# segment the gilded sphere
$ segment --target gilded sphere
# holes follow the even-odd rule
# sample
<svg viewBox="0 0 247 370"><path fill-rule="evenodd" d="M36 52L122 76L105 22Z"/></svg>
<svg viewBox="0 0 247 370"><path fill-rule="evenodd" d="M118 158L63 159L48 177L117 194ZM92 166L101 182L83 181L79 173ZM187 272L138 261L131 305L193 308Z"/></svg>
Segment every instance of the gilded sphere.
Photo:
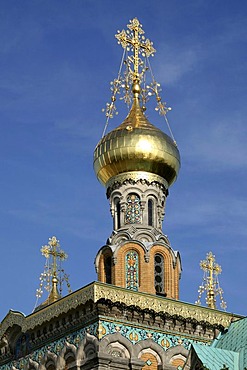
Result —
<svg viewBox="0 0 247 370"><path fill-rule="evenodd" d="M160 130L151 124L141 110L138 99L136 98L129 114L121 125L103 137L96 147L94 154L94 169L98 179L102 184L107 186L108 181L120 174L134 171L147 172L158 175L167 181L169 186L176 180L180 166L180 156L177 147L171 138Z"/></svg>

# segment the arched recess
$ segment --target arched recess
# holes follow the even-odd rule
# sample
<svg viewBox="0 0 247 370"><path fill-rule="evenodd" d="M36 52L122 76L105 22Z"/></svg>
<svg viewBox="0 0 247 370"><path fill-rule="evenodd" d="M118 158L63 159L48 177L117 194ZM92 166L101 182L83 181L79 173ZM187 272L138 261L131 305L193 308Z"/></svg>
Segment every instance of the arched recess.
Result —
<svg viewBox="0 0 247 370"><path fill-rule="evenodd" d="M35 361L31 359L29 359L28 362L27 370L37 370L39 366L38 362Z"/></svg>
<svg viewBox="0 0 247 370"><path fill-rule="evenodd" d="M165 287L165 267L164 256L160 253L155 253L154 258L154 277L155 291L157 295L159 295L166 296Z"/></svg>
<svg viewBox="0 0 247 370"><path fill-rule="evenodd" d="M150 197L148 200L148 226L155 226L154 223L154 199Z"/></svg>
<svg viewBox="0 0 247 370"><path fill-rule="evenodd" d="M174 347L168 349L166 353L167 357L167 364L171 365L169 366L174 366L175 368L179 368L179 365L182 369L185 363L189 353L189 351L185 349L182 345L178 345Z"/></svg>
<svg viewBox="0 0 247 370"><path fill-rule="evenodd" d="M127 203L126 207L125 220L125 224L140 224L142 220L141 205L141 200L140 196L135 193L129 193L126 198L126 203Z"/></svg>
<svg viewBox="0 0 247 370"><path fill-rule="evenodd" d="M179 299L179 283L180 275L178 269L175 265L176 258L173 250L167 246L163 245L157 243L152 246L150 250L150 268L153 272L151 277L154 291L154 293L163 295L163 294L169 298L175 299ZM163 292L159 292L155 289L156 285L155 282L155 278L159 276L156 270L160 268L163 272L163 279L164 288ZM154 262L157 254L163 257L164 263L161 261L160 263ZM160 279L162 280L162 276L160 275ZM164 267L162 269L162 263ZM157 269L156 266L160 266ZM159 259L162 260L162 258Z"/></svg>
<svg viewBox="0 0 247 370"><path fill-rule="evenodd" d="M142 368L142 370L147 370L151 368L153 370L158 370L158 366L159 366L157 357L150 349L148 352L148 350L145 352L143 352L140 358L144 363L145 364Z"/></svg>
<svg viewBox="0 0 247 370"><path fill-rule="evenodd" d="M108 255L104 256L104 267L105 279L104 279L106 283L111 284L112 284L112 257L111 255Z"/></svg>
<svg viewBox="0 0 247 370"><path fill-rule="evenodd" d="M21 333L16 341L15 348L15 357L18 358L26 356L30 351L30 335L27 333Z"/></svg>
<svg viewBox="0 0 247 370"><path fill-rule="evenodd" d="M75 359L76 361L74 353L70 351L67 351L65 354L64 358L65 362L65 367L69 368L70 367L75 364Z"/></svg>
<svg viewBox="0 0 247 370"><path fill-rule="evenodd" d="M158 191L154 189L147 189L149 190L144 193L143 199L145 202L145 208L143 217L144 219L145 224L151 227L157 228L161 228L163 219L164 217L164 202L162 206L162 200L164 196L162 191L160 190Z"/></svg>
<svg viewBox="0 0 247 370"><path fill-rule="evenodd" d="M113 255L112 251L110 247L103 247L99 252L95 260L95 265L98 276L98 280L105 283L109 283L112 284L112 266L113 268L112 261L112 255Z"/></svg>
<svg viewBox="0 0 247 370"><path fill-rule="evenodd" d="M113 333L115 334L110 334L104 337L100 343L99 347L99 351L104 353L108 353L108 350L113 351L111 350L115 350L119 351L123 355L120 357L124 357L129 359L133 357L133 346L131 342L120 334L121 333Z"/></svg>
<svg viewBox="0 0 247 370"><path fill-rule="evenodd" d="M114 200L114 227L115 229L119 229L121 226L121 209L120 198L118 197L117 196Z"/></svg>
<svg viewBox="0 0 247 370"><path fill-rule="evenodd" d="M186 361L186 359L183 355L179 354L180 355L175 355L170 361L170 366L171 364L174 368L178 369L181 369L182 370Z"/></svg>
<svg viewBox="0 0 247 370"><path fill-rule="evenodd" d="M126 252L125 257L125 287L130 290L138 291L139 285L139 253L135 250L131 249Z"/></svg>
<svg viewBox="0 0 247 370"><path fill-rule="evenodd" d="M127 348L121 343L117 341L109 344L106 348L106 353L109 354L114 357L118 357L130 359L130 354Z"/></svg>
<svg viewBox="0 0 247 370"><path fill-rule="evenodd" d="M49 358L46 362L45 365L45 369L48 370L56 370L56 366L53 360Z"/></svg>
<svg viewBox="0 0 247 370"><path fill-rule="evenodd" d="M8 315L6 317L2 322L2 327L8 327L8 328L4 334L4 347L6 348L6 352L10 350L12 354L13 352L17 358L18 356L18 346L20 346L18 342L21 341L21 338L23 335L21 326L15 323L11 325L11 319L12 319L14 323L15 318L14 314L11 310ZM17 318L20 320L18 321L22 321L22 316L21 316ZM8 326L8 320L10 324Z"/></svg>
<svg viewBox="0 0 247 370"><path fill-rule="evenodd" d="M112 259L113 263L112 270L113 284L125 288L133 289L134 290L143 291L143 286L145 283L145 276L146 268L145 264L147 265L145 261L146 247L139 241L126 241L119 243L114 251ZM138 259L135 260L135 264L134 266L130 255L126 256L131 250L137 253ZM133 288L132 282L133 284L132 278L136 281Z"/></svg>
<svg viewBox="0 0 247 370"><path fill-rule="evenodd" d="M43 370L43 369L48 370L56 370L57 360L57 355L51 352L48 352L42 359L40 362L40 366L39 368Z"/></svg>
<svg viewBox="0 0 247 370"><path fill-rule="evenodd" d="M95 357L99 350L99 342L97 338L93 335L87 333L82 343L83 350L85 358L86 359L90 358Z"/></svg>
<svg viewBox="0 0 247 370"><path fill-rule="evenodd" d="M143 361L144 361L144 365L143 369L148 370L153 369L164 368L164 366L167 362L166 359L166 354L164 350L160 345L156 343L151 339L147 339L136 343L135 348L134 356Z"/></svg>
<svg viewBox="0 0 247 370"><path fill-rule="evenodd" d="M76 346L70 343L66 342L57 360L57 370L61 370L68 369L73 366L75 366L76 358L76 353L77 351Z"/></svg>

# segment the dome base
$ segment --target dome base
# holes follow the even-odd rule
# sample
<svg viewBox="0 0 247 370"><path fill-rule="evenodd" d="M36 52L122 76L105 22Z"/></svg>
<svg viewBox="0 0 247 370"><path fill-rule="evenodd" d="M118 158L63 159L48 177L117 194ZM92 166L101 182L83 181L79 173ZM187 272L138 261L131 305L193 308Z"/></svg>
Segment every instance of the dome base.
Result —
<svg viewBox="0 0 247 370"><path fill-rule="evenodd" d="M167 181L165 179L158 175L149 172L141 171L130 171L132 172L128 172L122 173L111 178L106 184L107 194L107 198L109 198L112 191L118 188L123 184L127 182L132 182L134 185L138 182L144 182L149 185L155 183L160 185L166 195L168 195L168 189L169 185Z"/></svg>

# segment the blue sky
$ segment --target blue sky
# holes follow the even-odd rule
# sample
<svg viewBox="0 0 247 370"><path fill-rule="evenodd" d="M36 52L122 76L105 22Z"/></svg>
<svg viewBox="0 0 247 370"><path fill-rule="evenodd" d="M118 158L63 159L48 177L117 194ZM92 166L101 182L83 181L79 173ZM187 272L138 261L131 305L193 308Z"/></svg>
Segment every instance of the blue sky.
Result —
<svg viewBox="0 0 247 370"><path fill-rule="evenodd" d="M0 175L0 282L0 322L11 308L29 314L35 305L35 293L44 264L40 249L55 234L70 257L64 264L74 291L96 279L94 268L94 256L112 232L112 223L104 188L97 182L92 165L93 151L102 134L106 118L101 110L110 99L109 83L117 76L122 50L114 37L117 30L125 29L130 18L139 17L145 31L145 35L153 41L157 52L151 61L154 74L162 86L162 97L173 108L168 117L181 154L182 166L177 182L170 189L163 229L170 239L172 248L181 252L183 270L180 287L180 299L192 303L197 299L197 290L203 277L198 263L211 250L224 270L219 279L230 312L246 314L247 207L246 186L247 153L246 104L247 69L246 65L247 5L246 1L220 0L209 1L193 0L116 1L110 0L43 0L25 1L0 0L0 7ZM165 122L152 109L148 111L149 121L166 131ZM111 121L109 129L116 127L127 113L125 105L118 102L120 115Z"/></svg>

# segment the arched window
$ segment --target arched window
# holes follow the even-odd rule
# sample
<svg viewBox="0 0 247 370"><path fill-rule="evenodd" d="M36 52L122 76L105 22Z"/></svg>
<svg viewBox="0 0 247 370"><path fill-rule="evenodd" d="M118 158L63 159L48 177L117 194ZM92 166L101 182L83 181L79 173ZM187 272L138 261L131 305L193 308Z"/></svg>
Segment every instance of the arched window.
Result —
<svg viewBox="0 0 247 370"><path fill-rule="evenodd" d="M154 258L154 274L155 288L156 294L165 295L164 282L164 258L161 254L157 253Z"/></svg>
<svg viewBox="0 0 247 370"><path fill-rule="evenodd" d="M111 256L106 256L108 257L105 257L104 261L105 277L105 281L106 283L111 284L112 282L112 277L111 279L112 273L112 261Z"/></svg>
<svg viewBox="0 0 247 370"><path fill-rule="evenodd" d="M18 339L15 346L15 357L18 358L23 357L27 355L30 349L29 335L27 334L21 334Z"/></svg>
<svg viewBox="0 0 247 370"><path fill-rule="evenodd" d="M126 255L125 261L126 279L126 288L131 290L138 291L139 281L139 263L138 254L137 252L132 250L133 251L129 251Z"/></svg>
<svg viewBox="0 0 247 370"><path fill-rule="evenodd" d="M154 204L152 199L148 199L148 225L150 226L154 226L154 219L153 215L154 209Z"/></svg>
<svg viewBox="0 0 247 370"><path fill-rule="evenodd" d="M179 354L174 356L173 356L171 360L170 361L171 365L175 367L177 369L183 369L183 367L185 363L186 359L183 355Z"/></svg>
<svg viewBox="0 0 247 370"><path fill-rule="evenodd" d="M142 367L142 370L149 370L151 368L153 370L157 370L159 368L157 358L158 356L148 352L144 352L141 357L141 360L144 361L144 367Z"/></svg>
<svg viewBox="0 0 247 370"><path fill-rule="evenodd" d="M141 223L141 211L140 198L138 195L134 194L129 194L127 197L127 206L125 218L125 223L128 224Z"/></svg>
<svg viewBox="0 0 247 370"><path fill-rule="evenodd" d="M55 365L50 359L49 362L48 360L45 366L46 369L49 370L56 370L56 366Z"/></svg>
<svg viewBox="0 0 247 370"><path fill-rule="evenodd" d="M70 351L68 351L65 355L64 357L65 361L65 369L69 367L75 360L75 358L74 354Z"/></svg>
<svg viewBox="0 0 247 370"><path fill-rule="evenodd" d="M115 229L119 229L121 225L120 218L120 200L121 199L117 198L115 200Z"/></svg>

